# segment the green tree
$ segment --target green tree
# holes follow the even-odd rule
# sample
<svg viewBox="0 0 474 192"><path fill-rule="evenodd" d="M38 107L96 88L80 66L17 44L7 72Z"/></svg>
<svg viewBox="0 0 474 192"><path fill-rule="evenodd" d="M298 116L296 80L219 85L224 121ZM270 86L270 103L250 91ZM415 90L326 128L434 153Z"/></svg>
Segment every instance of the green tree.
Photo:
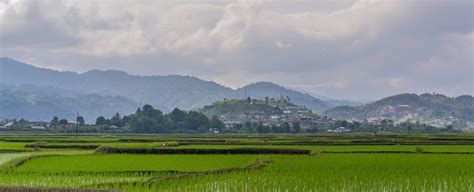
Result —
<svg viewBox="0 0 474 192"><path fill-rule="evenodd" d="M300 133L301 131L301 123L297 121L298 122L294 122L292 128L292 132L295 133Z"/></svg>
<svg viewBox="0 0 474 192"><path fill-rule="evenodd" d="M223 130L225 127L225 125L220 119L216 118L218 117L214 115L211 119L210 122L210 127L213 128L217 128L219 130Z"/></svg>
<svg viewBox="0 0 474 192"><path fill-rule="evenodd" d="M96 120L96 123L94 124L99 125L106 125L106 120L103 116L99 116Z"/></svg>
<svg viewBox="0 0 474 192"><path fill-rule="evenodd" d="M122 127L123 126L122 123L122 119L119 113L116 113L111 119L111 124L118 127Z"/></svg>
<svg viewBox="0 0 474 192"><path fill-rule="evenodd" d="M22 118L21 118L18 123L21 124L27 124L28 122L28 121Z"/></svg>
<svg viewBox="0 0 474 192"><path fill-rule="evenodd" d="M251 133L255 132L255 130L251 122L247 121L244 126L245 130L249 133Z"/></svg>
<svg viewBox="0 0 474 192"><path fill-rule="evenodd" d="M276 133L280 133L280 129L279 126L273 125L271 127L271 132Z"/></svg>
<svg viewBox="0 0 474 192"><path fill-rule="evenodd" d="M83 116L78 116L76 120L76 122L77 122L79 126L81 126L85 125L85 120Z"/></svg>
<svg viewBox="0 0 474 192"><path fill-rule="evenodd" d="M210 122L208 118L203 114L198 112L192 111L191 110L188 114L187 120L186 124L187 124L186 128L195 131L197 131L201 126L205 128L209 128Z"/></svg>
<svg viewBox="0 0 474 192"><path fill-rule="evenodd" d="M141 108L140 107L136 110L135 114L138 115L142 114L143 112Z"/></svg>
<svg viewBox="0 0 474 192"><path fill-rule="evenodd" d="M169 115L172 120L176 123L185 121L187 114L186 112L181 110L177 108L175 108Z"/></svg>
<svg viewBox="0 0 474 192"><path fill-rule="evenodd" d="M69 122L65 119L61 119L60 121L59 119L59 125L67 125L68 123Z"/></svg>
<svg viewBox="0 0 474 192"><path fill-rule="evenodd" d="M271 130L269 126L266 126L261 123L260 122L257 126L257 132L260 133L269 133Z"/></svg>
<svg viewBox="0 0 474 192"><path fill-rule="evenodd" d="M59 118L56 116L54 116L52 120L50 122L51 126L54 127L58 125L59 123Z"/></svg>
<svg viewBox="0 0 474 192"><path fill-rule="evenodd" d="M286 122L282 125L282 129L284 133L290 133L291 132L291 128L289 123L287 122Z"/></svg>
<svg viewBox="0 0 474 192"><path fill-rule="evenodd" d="M155 109L150 105L144 105L143 108L143 114L148 117L152 117L154 114Z"/></svg>

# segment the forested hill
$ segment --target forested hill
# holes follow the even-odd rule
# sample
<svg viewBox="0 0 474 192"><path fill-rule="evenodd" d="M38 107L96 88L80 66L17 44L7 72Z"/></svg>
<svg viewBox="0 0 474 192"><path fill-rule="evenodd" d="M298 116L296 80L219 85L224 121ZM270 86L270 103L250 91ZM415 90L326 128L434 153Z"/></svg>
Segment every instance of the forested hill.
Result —
<svg viewBox="0 0 474 192"><path fill-rule="evenodd" d="M249 96L261 99L267 96L272 97L289 96L292 102L300 105L304 105L313 110L321 112L333 106L328 102L315 98L310 95L289 89L283 87L272 83L260 83L252 84L240 89L234 90L211 81L206 81L195 77L175 75L161 76L140 76L130 75L124 72L111 70L105 71L93 70L85 73L65 72L39 68L7 58L0 58L0 83L20 86L21 85L30 84L35 86L46 87L50 86L66 90L78 92L85 94L97 93L103 95L115 95L125 97L139 103L148 103L165 111L170 111L176 107L187 110L200 108L211 103L228 98L241 99L245 98L245 89Z"/></svg>
<svg viewBox="0 0 474 192"><path fill-rule="evenodd" d="M5 86L0 85L0 119L20 119L49 121L55 116L71 120L75 120L78 111L85 118L86 122L91 123L95 122L96 118L101 115L105 115L110 116L118 112L122 114L128 114L132 113L139 107L138 103L120 96L103 96L96 94L79 94L58 89L52 88L28 86L28 92L22 87Z"/></svg>
<svg viewBox="0 0 474 192"><path fill-rule="evenodd" d="M466 95L455 97L450 97L440 94L424 94L420 95L414 94L401 94L389 97L388 97L372 103L356 107L346 106L341 106L330 109L324 112L324 114L332 118L345 119L357 118L358 119L366 119L372 117L379 117L400 119L405 117L416 116L426 119L438 118L443 119L454 118L467 121L474 121L474 99L472 96Z"/></svg>

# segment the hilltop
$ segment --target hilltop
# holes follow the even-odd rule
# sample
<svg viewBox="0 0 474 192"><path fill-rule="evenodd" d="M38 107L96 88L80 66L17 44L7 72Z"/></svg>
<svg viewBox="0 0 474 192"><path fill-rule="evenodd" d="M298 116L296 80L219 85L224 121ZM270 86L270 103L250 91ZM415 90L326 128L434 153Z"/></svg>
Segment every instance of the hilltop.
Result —
<svg viewBox="0 0 474 192"><path fill-rule="evenodd" d="M308 129L312 127L316 121L321 120L320 116L314 113L309 109L303 106L300 106L292 103L286 99L282 98L278 99L272 98L268 98L265 100L249 99L245 100L237 100L239 99L219 101L205 107L200 111L209 117L216 116L228 125L240 124L244 124L248 122L255 123L260 123L268 126L277 125L281 125L286 122L292 124L296 123L301 123L302 127Z"/></svg>

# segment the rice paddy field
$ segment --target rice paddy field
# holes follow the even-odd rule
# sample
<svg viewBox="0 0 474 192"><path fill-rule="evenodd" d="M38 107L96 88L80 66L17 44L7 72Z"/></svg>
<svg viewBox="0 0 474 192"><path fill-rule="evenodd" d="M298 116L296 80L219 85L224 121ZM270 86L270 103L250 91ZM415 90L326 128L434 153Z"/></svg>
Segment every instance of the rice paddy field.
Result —
<svg viewBox="0 0 474 192"><path fill-rule="evenodd" d="M77 136L55 135L0 135L0 191L97 191L277 191L459 191L474 192L474 136L470 135L344 135L117 135L85 135ZM223 149L232 149L232 154L222 154ZM308 153L294 153L298 150ZM103 150L104 148L121 150Z"/></svg>

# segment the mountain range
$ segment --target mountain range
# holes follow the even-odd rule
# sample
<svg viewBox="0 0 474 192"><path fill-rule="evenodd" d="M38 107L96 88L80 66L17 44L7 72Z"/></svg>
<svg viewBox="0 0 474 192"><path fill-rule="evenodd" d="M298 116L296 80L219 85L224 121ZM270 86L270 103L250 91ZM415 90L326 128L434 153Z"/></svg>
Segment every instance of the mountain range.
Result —
<svg viewBox="0 0 474 192"><path fill-rule="evenodd" d="M93 70L83 73L62 71L40 68L7 58L0 58L0 119L11 118L27 118L37 120L49 120L53 116L59 115L72 119L78 111L90 122L100 115L110 116L117 112L124 114L132 113L139 105L150 104L165 112L169 112L175 108L190 110L198 109L224 99L244 99L248 97L263 100L267 97L277 99L284 98L297 105L304 106L311 110L332 118L341 119L365 119L373 117L398 120L412 117L424 119L455 119L474 122L474 98L469 95L454 97L448 97L441 94L400 94L362 105L354 102L335 100L328 98L317 98L302 91L291 89L269 82L261 82L253 83L237 89L232 89L216 83L189 76L172 75L162 76L143 76L131 75L121 71L110 70L106 71Z"/></svg>
<svg viewBox="0 0 474 192"><path fill-rule="evenodd" d="M314 111L321 112L342 103L336 103L332 100L325 100L269 82L260 82L251 84L238 89L232 89L216 83L189 76L172 75L160 76L144 76L130 75L125 72L112 70L105 71L93 70L83 73L62 71L40 68L8 58L0 58L0 84L11 89L2 89L5 96L8 91L17 91L8 95L17 95L20 98L28 98L32 95L42 95L43 100L49 97L62 97L62 100L73 99L78 99L77 94L85 97L93 95L97 97L109 97L103 102L110 101L109 107L113 107L118 102L109 100L118 96L128 106L138 106L142 104L150 104L166 112L170 111L176 107L186 110L197 109L214 102L225 99L241 99L248 96L258 99L288 97L293 103L305 106ZM71 111L83 110L83 114L90 113L92 109L78 108ZM7 108L2 108L2 113L8 115ZM353 104L344 101L343 104ZM123 106L116 106L119 110Z"/></svg>

